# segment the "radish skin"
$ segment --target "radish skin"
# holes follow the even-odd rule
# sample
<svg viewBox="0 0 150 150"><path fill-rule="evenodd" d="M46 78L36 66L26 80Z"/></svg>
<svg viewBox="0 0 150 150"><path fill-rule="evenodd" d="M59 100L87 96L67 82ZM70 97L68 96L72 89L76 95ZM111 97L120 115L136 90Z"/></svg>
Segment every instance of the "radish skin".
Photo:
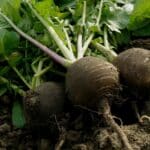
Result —
<svg viewBox="0 0 150 150"><path fill-rule="evenodd" d="M66 77L66 86L69 98L72 102L73 104L86 106L90 108L94 108L98 107L98 103L97 99L101 99L103 97L111 97L115 91L117 91L119 87L119 78L117 69L111 64L106 61L103 60L98 58L89 56L90 57L85 57L77 61L71 65L68 69Z"/></svg>
<svg viewBox="0 0 150 150"><path fill-rule="evenodd" d="M52 115L56 115L62 113L64 109L65 97L65 89L63 85L59 83L53 82L47 82L43 83L34 90L35 91L31 90L27 91L26 95L24 99L24 107L26 119L28 124L32 126L36 125L39 129L40 128L42 124L45 128L49 122L49 120Z"/></svg>
<svg viewBox="0 0 150 150"><path fill-rule="evenodd" d="M128 49L119 54L117 58L114 61L114 63L118 69L120 73L120 75L123 80L125 84L134 90L145 95L148 95L149 97L150 83L150 51L146 49L138 48L131 48L129 49ZM145 118L149 121L150 120L150 116L142 116L141 118L137 107L137 101L136 101L133 103L132 101L133 109L139 122L139 123L143 123L144 118ZM147 109L143 107L143 110ZM143 102L146 104L146 101Z"/></svg>
<svg viewBox="0 0 150 150"><path fill-rule="evenodd" d="M138 89L142 89L145 90L145 89L149 90L150 88L150 51L145 49L139 48L132 48L127 50L126 50L119 54L117 58L114 61L114 63L117 67L119 71L121 76L125 81L127 84L133 87Z"/></svg>
<svg viewBox="0 0 150 150"><path fill-rule="evenodd" d="M89 56L90 57L86 57L82 58L71 65L68 69L68 71L66 77L66 90L70 100L71 101L73 105L78 105L93 109L98 111L98 113L102 114L104 118L107 123L113 130L117 132L126 150L132 150L132 148L125 134L114 120L111 114L110 107L110 100L117 91L118 93L119 87L119 74L115 66L104 60L95 57Z"/></svg>

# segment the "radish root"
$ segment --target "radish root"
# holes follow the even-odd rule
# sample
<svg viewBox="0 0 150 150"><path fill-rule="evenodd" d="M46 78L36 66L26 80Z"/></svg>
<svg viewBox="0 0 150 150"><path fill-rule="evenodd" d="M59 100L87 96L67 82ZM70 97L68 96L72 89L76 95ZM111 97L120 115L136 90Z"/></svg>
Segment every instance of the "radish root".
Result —
<svg viewBox="0 0 150 150"><path fill-rule="evenodd" d="M121 140L126 150L133 150L133 149L130 144L127 137L120 127L114 120L112 115L111 114L110 107L107 99L104 99L100 102L103 102L104 109L103 116L107 124L116 132L117 132L117 133Z"/></svg>
<svg viewBox="0 0 150 150"><path fill-rule="evenodd" d="M150 122L150 116L146 115L142 115L140 118L140 122L143 123L145 119L146 120L149 122Z"/></svg>
<svg viewBox="0 0 150 150"><path fill-rule="evenodd" d="M54 149L57 150L61 150L65 142L66 138L66 130L63 128L61 128L61 129L60 133L61 131L58 142L56 144Z"/></svg>

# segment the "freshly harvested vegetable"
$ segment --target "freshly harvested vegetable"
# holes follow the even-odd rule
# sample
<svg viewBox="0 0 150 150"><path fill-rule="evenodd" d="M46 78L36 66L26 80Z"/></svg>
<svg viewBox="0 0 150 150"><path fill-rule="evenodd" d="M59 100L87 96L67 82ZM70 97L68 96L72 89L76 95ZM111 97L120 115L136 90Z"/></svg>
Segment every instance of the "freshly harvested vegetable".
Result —
<svg viewBox="0 0 150 150"><path fill-rule="evenodd" d="M145 89L149 90L150 88L150 51L145 49L139 48L133 48L126 50L119 54L117 58L116 58L114 62L117 67L119 70L121 76L125 81L128 84L133 87L136 88L145 90Z"/></svg>
<svg viewBox="0 0 150 150"><path fill-rule="evenodd" d="M68 71L66 77L66 89L69 96L69 98L73 105L77 105L82 106L96 110L98 110L99 113L103 115L107 123L117 132L121 139L126 149L130 150L132 149L125 135L120 128L114 121L110 111L110 106L109 101L113 96L119 89L119 75L117 69L111 64L106 61L99 58L88 56L90 57L86 57L82 58L71 65L68 69Z"/></svg>
<svg viewBox="0 0 150 150"><path fill-rule="evenodd" d="M124 82L133 89L142 93L149 95L150 85L150 51L146 49L138 48L132 48L127 50L126 50L119 54L117 58L114 61L114 63L117 67L120 73L120 75ZM144 117L140 117L139 112L137 109L136 103L134 103L134 107L133 107L139 121L140 122L142 123ZM145 107L142 108L145 109L146 109L147 106L146 101L142 103L146 103ZM149 119L150 121L150 117L146 116L145 118Z"/></svg>
<svg viewBox="0 0 150 150"><path fill-rule="evenodd" d="M47 82L43 83L37 87L36 87L34 91L33 90L29 90L26 94L25 98L24 99L24 105L25 115L27 122L28 125L32 127L36 126L39 130L40 127L47 127L50 122L49 121L49 120L52 115L56 115L62 112L63 112L65 100L65 92L63 84L54 82Z"/></svg>
<svg viewBox="0 0 150 150"><path fill-rule="evenodd" d="M112 98L115 93L119 90L119 81L118 72L116 68L113 65L102 59L90 56L86 56L88 57L84 57L81 59L72 64L68 69L66 77L66 88L69 98L75 106L76 105L82 105L91 108L99 110L99 107L100 99L107 98Z"/></svg>
<svg viewBox="0 0 150 150"><path fill-rule="evenodd" d="M64 66L67 66L74 61L82 57L86 54L91 55L103 55L110 61L116 57L116 53L112 49L112 43L117 43L114 40L116 39L113 33L116 32L120 33L122 29L126 28L129 21L129 17L133 9L134 0L124 1L113 1L101 0L97 1L79 0L74 1L70 0L60 2L56 0L40 0L42 1L30 0L0 0L0 29L3 30L4 29L10 32L12 28L22 36L28 40L37 47L41 49L56 61ZM21 53L21 56L26 57L25 60L26 64L21 58L18 64L25 64L23 67L23 72L20 68L15 67L15 71L22 80L24 85L19 85L19 88L23 88L30 87L28 82L32 77L32 73L28 67L33 62L28 62L30 58L34 58L30 52L35 54L35 50L34 47L26 42L23 46L24 48ZM17 42L9 41L11 40L6 38L7 46ZM38 51L34 56L35 60L41 53ZM0 89L2 94L6 92L7 88ZM64 56L65 59L57 55L58 53ZM20 49L15 48L15 52L16 51L20 53ZM93 50L89 45L94 45L95 47ZM50 46L54 50L52 51L48 47ZM7 65L5 69L10 69ZM3 77L7 78L4 73ZM15 81L14 77L11 81ZM31 50L28 53L27 49ZM27 32L28 36L25 34ZM58 4L59 6L55 5Z"/></svg>
<svg viewBox="0 0 150 150"><path fill-rule="evenodd" d="M118 125L114 121L110 112L109 100L112 95L118 90L119 85L118 74L117 69L113 65L94 57L87 57L83 58L86 54L91 52L93 54L94 52L89 46L94 38L96 38L93 43L98 50L101 46L107 55L114 55L108 58L111 60L117 55L114 53L112 53L110 44L108 40L108 35L112 35L113 31L119 32L124 27L119 20L120 16L128 15L126 9L124 8L121 9L123 13L120 14L120 8L118 4L117 5L113 2L108 3L103 0L94 2L92 1L76 1L75 5L69 8L69 14L67 20L60 16L66 15L56 11L55 6L51 5L52 10L48 7L49 1L45 1L39 2L34 1L30 3L29 1L25 0L25 5L32 15L36 16L36 18L48 32L52 41L54 50L58 48L59 52L58 54L56 50L54 51L49 48L37 39L32 37L20 29L5 13L1 12L0 13L1 20L10 26L23 37L47 54L57 62L68 69L66 80L66 88L68 91L73 105L79 105L94 109L100 112L104 117L107 122L119 135L124 145L127 150L131 150L132 149L126 137ZM101 43L97 44L97 36L103 36L103 40L101 40ZM114 15L116 11L119 15L116 19ZM47 8L43 13L43 7ZM125 17L121 17L122 20ZM98 38L98 42L99 40L102 38ZM104 46L101 44L103 42ZM59 54L61 52L61 57Z"/></svg>

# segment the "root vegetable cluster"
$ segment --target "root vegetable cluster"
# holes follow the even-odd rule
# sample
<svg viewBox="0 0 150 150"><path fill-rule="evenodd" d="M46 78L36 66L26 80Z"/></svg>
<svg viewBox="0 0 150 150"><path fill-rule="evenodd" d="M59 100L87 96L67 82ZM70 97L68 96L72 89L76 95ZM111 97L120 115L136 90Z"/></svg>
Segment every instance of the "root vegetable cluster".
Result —
<svg viewBox="0 0 150 150"><path fill-rule="evenodd" d="M105 120L112 129L117 132L123 144L126 149L131 150L132 148L125 134L114 120L111 114L111 105L115 100L114 96L119 92L120 86L119 77L119 73L126 82L130 85L139 89L144 88L149 89L150 85L150 51L143 49L137 48L133 48L135 49L130 49L125 51L118 55L118 57L113 61L116 67L112 64L102 59L90 56L82 58L76 61L70 66L68 68L66 76L66 92L69 99L72 105L78 105L98 112ZM37 88L34 93L34 96L32 97L27 96L25 100L25 109L29 117L31 122L37 117L36 115L38 114L39 121L43 121L43 117L45 122L47 121L49 116L53 114L61 113L63 111L65 96L64 88L58 84L52 82L48 82L38 87ZM32 114L34 117L31 118Z"/></svg>

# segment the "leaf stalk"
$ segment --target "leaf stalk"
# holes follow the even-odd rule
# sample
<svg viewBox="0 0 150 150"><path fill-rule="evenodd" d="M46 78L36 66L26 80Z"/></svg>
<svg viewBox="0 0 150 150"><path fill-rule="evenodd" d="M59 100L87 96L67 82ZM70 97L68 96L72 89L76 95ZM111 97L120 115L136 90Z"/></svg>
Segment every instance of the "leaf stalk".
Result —
<svg viewBox="0 0 150 150"><path fill-rule="evenodd" d="M30 36L25 33L14 24L8 17L1 12L0 11L0 15L11 25L11 27L23 37L29 41L44 52L54 60L63 66L66 67L71 66L69 65L73 62L72 61L68 60L54 52L52 50L41 43L34 39Z"/></svg>

